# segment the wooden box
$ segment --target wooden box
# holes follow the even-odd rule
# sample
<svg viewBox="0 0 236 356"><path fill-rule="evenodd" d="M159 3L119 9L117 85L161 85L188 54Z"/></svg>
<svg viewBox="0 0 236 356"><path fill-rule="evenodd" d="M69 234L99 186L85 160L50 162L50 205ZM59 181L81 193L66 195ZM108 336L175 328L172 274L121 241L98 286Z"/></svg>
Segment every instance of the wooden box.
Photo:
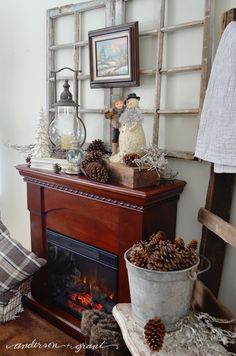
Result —
<svg viewBox="0 0 236 356"><path fill-rule="evenodd" d="M124 164L120 163L110 163L109 166L110 170L111 178L113 182L118 183L131 188L137 188L158 185L160 184L160 178L156 171L152 171L147 168L129 167Z"/></svg>

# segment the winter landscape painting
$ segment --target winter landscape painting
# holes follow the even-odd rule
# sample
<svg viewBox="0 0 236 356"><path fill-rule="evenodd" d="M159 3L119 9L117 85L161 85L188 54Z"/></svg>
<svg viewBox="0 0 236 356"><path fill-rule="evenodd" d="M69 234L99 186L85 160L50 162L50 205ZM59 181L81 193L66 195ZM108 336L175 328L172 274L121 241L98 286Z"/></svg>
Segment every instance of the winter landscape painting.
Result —
<svg viewBox="0 0 236 356"><path fill-rule="evenodd" d="M116 38L99 41L96 42L96 47L97 69L96 67L97 73L97 77L111 76L124 75L129 75L128 50L128 39L127 35L122 37L118 37Z"/></svg>
<svg viewBox="0 0 236 356"><path fill-rule="evenodd" d="M88 35L89 39L90 69L90 84L91 88L108 87L113 87L132 86L139 85L139 57L138 34L138 22L127 24L114 26L89 32Z"/></svg>

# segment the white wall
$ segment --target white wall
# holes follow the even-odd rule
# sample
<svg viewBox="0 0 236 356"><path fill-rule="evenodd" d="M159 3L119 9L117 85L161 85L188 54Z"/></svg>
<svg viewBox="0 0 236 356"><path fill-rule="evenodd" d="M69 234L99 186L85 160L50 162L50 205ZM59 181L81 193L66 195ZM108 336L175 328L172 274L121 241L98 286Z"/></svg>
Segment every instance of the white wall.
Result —
<svg viewBox="0 0 236 356"><path fill-rule="evenodd" d="M2 219L8 227L12 235L29 248L30 244L29 217L26 204L26 187L14 166L24 162L23 156L17 152L6 148L4 144L6 141L23 145L33 142L38 115L41 105L45 108L46 98L46 9L70 4L71 0L66 1L58 0L10 0L6 1L0 0L0 42L1 46L0 65L1 86L0 93L1 100L0 115L0 207ZM187 185L179 201L177 219L177 235L181 236L187 241L193 238L201 239L201 227L197 220L197 210L204 205L209 175L209 163L187 162L171 159L170 164L179 174L179 178L186 181ZM236 312L235 300L236 296L235 258L236 252L228 247L220 293L220 297L230 308ZM189 136L192 132L196 133L197 126L191 119L186 125L183 121L179 127L175 122L173 127L178 131L171 130L169 122L163 123L163 135L160 142L169 148L173 145L194 145L194 139L189 140ZM152 6L148 7L143 0L130 1L128 2L127 21L139 20L142 28L147 29L153 26L157 12L155 8L157 0L149 0ZM186 0L175 0L172 4L170 9L169 23L193 20L202 17L203 0L191 0L191 5L186 8ZM191 87L191 91L185 90L187 85L172 81L165 88L167 95L166 102L174 103L177 107L186 104L194 105L196 99L193 94L197 87ZM229 9L236 6L236 0L216 0L215 17L215 42L219 41L220 33L220 14ZM153 99L150 79L142 78L140 87L134 89L142 98L140 106L144 108L151 107ZM190 32L190 37L185 40L190 41L187 47L188 60L194 60L197 40L199 33ZM165 48L167 60L181 60L181 56L174 56L171 48ZM231 222L236 226L236 200L234 197ZM177 44L182 48L181 39L169 38L173 45ZM87 122L90 134L94 131L91 122ZM143 50L141 56L141 65L145 64ZM146 129L150 136L150 125ZM180 98L179 92L185 93Z"/></svg>

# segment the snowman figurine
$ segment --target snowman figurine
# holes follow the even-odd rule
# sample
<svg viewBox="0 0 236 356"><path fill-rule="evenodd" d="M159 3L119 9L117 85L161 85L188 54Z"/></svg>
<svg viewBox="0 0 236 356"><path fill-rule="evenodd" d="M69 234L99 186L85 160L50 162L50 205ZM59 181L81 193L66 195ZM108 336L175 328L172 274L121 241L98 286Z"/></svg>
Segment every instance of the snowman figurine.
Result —
<svg viewBox="0 0 236 356"><path fill-rule="evenodd" d="M110 162L122 163L124 155L128 153L135 153L140 154L142 147L146 145L146 141L144 132L142 124L143 116L140 108L139 107L139 102L140 98L134 93L130 93L125 101L126 107L124 111L121 115L119 119L120 126L119 145L119 152L115 155L110 157Z"/></svg>

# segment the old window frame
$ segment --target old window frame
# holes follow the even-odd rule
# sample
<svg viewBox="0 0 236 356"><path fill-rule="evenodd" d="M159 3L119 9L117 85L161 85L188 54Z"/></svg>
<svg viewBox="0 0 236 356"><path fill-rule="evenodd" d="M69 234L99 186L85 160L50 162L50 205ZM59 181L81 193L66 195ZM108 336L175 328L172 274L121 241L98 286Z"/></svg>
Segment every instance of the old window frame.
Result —
<svg viewBox="0 0 236 356"><path fill-rule="evenodd" d="M201 111L210 70L212 53L211 53L213 0L205 0L205 15L203 19L196 21L173 25L169 26L165 25L166 4L167 0L161 0L160 13L160 26L144 32L139 32L139 37L143 37L156 36L157 45L156 64L156 68L145 69L145 70L140 69L140 76L155 76L155 85L154 89L155 103L154 108L150 109L143 109L143 115L154 118L152 144L158 144L159 138L159 126L160 116L164 115L170 118L175 115L181 116L192 115L199 119ZM104 27L125 24L125 9L129 0L93 0L91 1L54 8L47 11L47 40L48 44L47 63L47 105L49 113L49 120L53 120L54 110L54 105L53 84L54 78L51 74L55 69L55 52L65 48L74 48L74 70L79 71L81 66L81 48L88 45L88 40L82 41L81 36L81 26L83 13L91 10L103 8L105 12L105 22ZM163 46L165 33L176 31L182 29L186 30L196 26L203 26L202 62L198 65L187 66L171 68L162 68ZM191 109L184 108L176 110L169 108L161 108L162 76L182 72L189 72L192 71L201 71L201 80L199 100L199 107ZM55 19L73 14L75 26L74 42L57 45L55 45ZM81 102L80 91L81 81L90 79L89 73L83 73L78 75L79 87L79 96L78 101L80 106L78 111L81 117L85 113L102 114L104 110L98 109L84 108ZM111 106L114 97L118 96L123 97L123 88L104 88L104 105ZM194 160L194 152L184 151L169 151L167 156L190 160Z"/></svg>

